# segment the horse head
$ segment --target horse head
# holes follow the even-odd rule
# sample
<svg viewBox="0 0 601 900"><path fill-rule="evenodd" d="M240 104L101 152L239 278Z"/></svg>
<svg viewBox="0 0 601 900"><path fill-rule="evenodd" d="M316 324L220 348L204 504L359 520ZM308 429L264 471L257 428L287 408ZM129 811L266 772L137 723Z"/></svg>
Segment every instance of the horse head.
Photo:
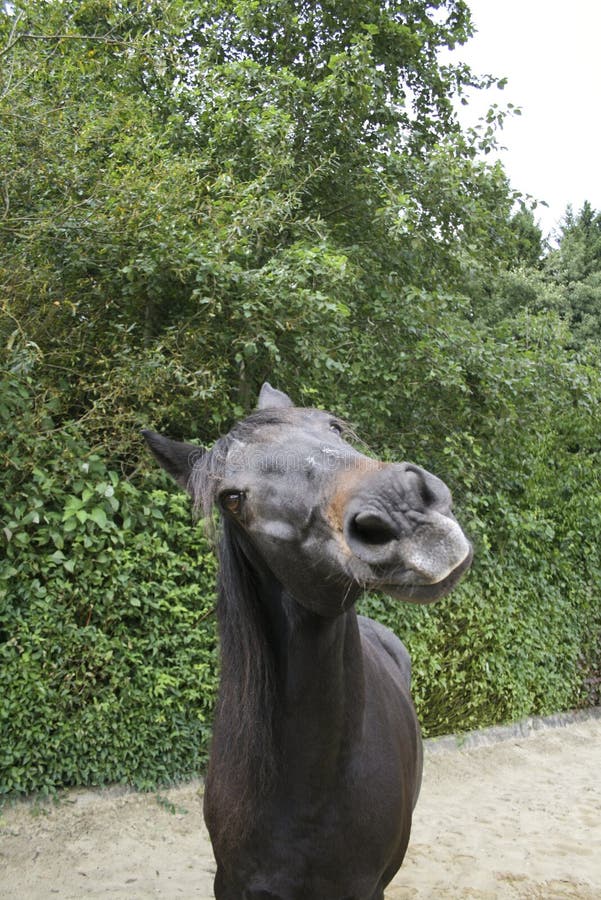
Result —
<svg viewBox="0 0 601 900"><path fill-rule="evenodd" d="M157 460L207 511L216 503L226 526L256 568L269 572L299 604L322 616L334 616L351 607L363 590L376 590L405 601L429 603L446 595L469 567L472 557L471 546L453 515L451 492L441 480L413 463L385 463L366 456L348 442L346 427L336 416L321 410L295 407L288 396L266 384L262 387L257 410L239 423L207 453L195 446L176 442L151 432L143 432Z"/></svg>

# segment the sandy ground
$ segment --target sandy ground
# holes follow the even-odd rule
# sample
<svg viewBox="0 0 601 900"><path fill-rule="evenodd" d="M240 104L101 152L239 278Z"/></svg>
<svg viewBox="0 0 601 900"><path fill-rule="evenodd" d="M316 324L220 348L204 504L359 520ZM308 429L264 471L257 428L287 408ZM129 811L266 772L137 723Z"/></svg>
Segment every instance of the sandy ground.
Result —
<svg viewBox="0 0 601 900"><path fill-rule="evenodd" d="M414 898L520 898L601 900L601 716L595 716L554 727L482 735L458 749L452 740L428 744L424 781L406 862L387 892L387 900ZM155 794L142 795L115 789L67 792L60 803L44 807L26 802L4 809L0 815L0 897L20 900L46 900L53 897L75 900L90 897L135 898L191 898L207 900L212 897L213 859L201 815L199 783Z"/></svg>

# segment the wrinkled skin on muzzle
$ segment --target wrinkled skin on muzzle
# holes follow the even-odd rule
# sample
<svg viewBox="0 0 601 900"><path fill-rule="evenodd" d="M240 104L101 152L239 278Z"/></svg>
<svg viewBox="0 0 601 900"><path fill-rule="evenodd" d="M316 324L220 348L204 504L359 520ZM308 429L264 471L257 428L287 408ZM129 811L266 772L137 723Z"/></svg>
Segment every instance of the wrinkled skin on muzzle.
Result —
<svg viewBox="0 0 601 900"><path fill-rule="evenodd" d="M398 598L419 602L430 602L440 598L454 586L471 562L471 547L452 513L452 498L449 490L441 480L415 465L404 463L383 466L380 470L361 479L347 495L343 513L343 536L352 554L351 566L356 578L371 588L377 588Z"/></svg>

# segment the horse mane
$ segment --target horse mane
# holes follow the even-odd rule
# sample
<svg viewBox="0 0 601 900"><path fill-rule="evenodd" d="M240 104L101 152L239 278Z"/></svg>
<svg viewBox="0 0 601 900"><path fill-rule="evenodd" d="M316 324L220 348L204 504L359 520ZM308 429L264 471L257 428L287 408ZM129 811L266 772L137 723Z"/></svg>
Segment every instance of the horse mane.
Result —
<svg viewBox="0 0 601 900"><path fill-rule="evenodd" d="M261 799L265 800L273 789L278 767L274 723L277 706L276 661L266 608L262 603L257 575L244 548L244 537L237 526L224 519L218 529L217 552L219 562L217 614L220 644L220 681L207 780L207 813L220 831L215 836L219 846L231 845L240 841L254 823ZM255 412L218 441L195 465L189 485L196 510L201 511L210 527L214 527L213 508L224 473L228 453L232 446L248 439L259 425L287 422L286 410L268 410ZM218 810L218 815L211 815L211 809Z"/></svg>

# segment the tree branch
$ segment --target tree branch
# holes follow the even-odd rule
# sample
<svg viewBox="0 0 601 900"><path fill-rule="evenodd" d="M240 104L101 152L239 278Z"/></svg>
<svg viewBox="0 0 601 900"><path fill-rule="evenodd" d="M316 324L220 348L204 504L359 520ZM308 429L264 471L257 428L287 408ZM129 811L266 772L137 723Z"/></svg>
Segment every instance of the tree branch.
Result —
<svg viewBox="0 0 601 900"><path fill-rule="evenodd" d="M15 22L11 36L6 46L0 51L0 57L6 55L19 41L27 39L40 41L55 42L66 40L93 41L113 45L134 48L136 45L130 41L127 41L102 35L87 35L64 33L58 33L50 35L38 34L30 32L23 32L13 37L17 22Z"/></svg>

